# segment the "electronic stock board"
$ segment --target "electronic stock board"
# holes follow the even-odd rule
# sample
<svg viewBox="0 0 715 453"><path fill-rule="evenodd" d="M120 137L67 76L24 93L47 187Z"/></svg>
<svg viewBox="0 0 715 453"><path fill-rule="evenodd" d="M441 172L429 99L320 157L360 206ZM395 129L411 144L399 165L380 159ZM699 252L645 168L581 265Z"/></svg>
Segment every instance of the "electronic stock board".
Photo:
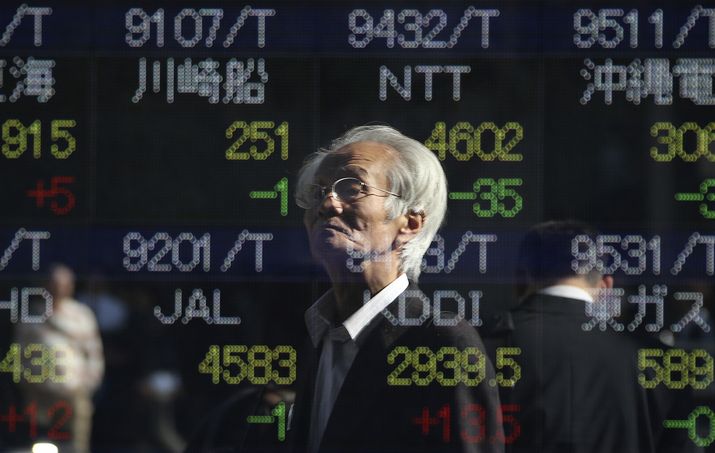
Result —
<svg viewBox="0 0 715 453"><path fill-rule="evenodd" d="M310 259L300 210L293 200L298 171L305 157L355 125L388 124L428 146L442 162L449 182L448 220L425 256L421 280L429 296L464 309L464 316L480 327L482 318L514 304L510 284L519 237L533 224L548 219L580 219L599 228L601 235L573 240L573 269L613 274L622 308L611 320L639 335L672 335L685 354L713 354L713 291L715 226L715 5L704 2L398 1L337 2L92 2L70 1L4 2L0 9L0 317L6 335L0 359L10 352L13 328L24 323L42 323L50 313L42 282L50 263L63 262L77 273L79 298L95 308L105 344L106 378L96 398L95 439L96 445L129 447L144 440L134 421L124 421L142 405L129 403L131 386L164 372L178 383L176 431L186 439L199 420L237 385L265 385L269 372L246 371L241 379L213 373L207 360L229 347L259 361L273 356L274 384L290 386L294 377L291 355L300 341L302 313L328 286L327 278ZM695 386L702 408L714 400L706 373ZM715 433L699 432L698 440L711 442ZM0 432L10 433L10 424L0 422Z"/></svg>

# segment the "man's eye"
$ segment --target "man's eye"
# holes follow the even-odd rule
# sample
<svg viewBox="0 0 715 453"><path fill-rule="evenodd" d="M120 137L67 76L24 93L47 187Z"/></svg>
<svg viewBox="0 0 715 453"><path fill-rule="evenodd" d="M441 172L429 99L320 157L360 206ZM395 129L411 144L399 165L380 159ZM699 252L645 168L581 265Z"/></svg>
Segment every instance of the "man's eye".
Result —
<svg viewBox="0 0 715 453"><path fill-rule="evenodd" d="M358 182L353 184L346 184L342 185L339 189L339 196L346 198L350 198L358 196L360 194L362 187Z"/></svg>

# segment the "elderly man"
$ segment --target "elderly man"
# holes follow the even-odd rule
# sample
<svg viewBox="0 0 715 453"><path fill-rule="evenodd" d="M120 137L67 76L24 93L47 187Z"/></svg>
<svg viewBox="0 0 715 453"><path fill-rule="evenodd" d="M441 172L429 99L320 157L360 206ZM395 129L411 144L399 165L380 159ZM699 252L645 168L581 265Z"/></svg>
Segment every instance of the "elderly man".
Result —
<svg viewBox="0 0 715 453"><path fill-rule="evenodd" d="M452 314L443 313L438 327L431 318L400 324L398 310L413 320L419 319L424 298L404 296L418 293L416 285L423 257L442 221L446 210L447 191L445 175L437 158L422 144L387 126L362 126L348 131L328 148L310 156L300 172L296 200L305 211L304 220L313 257L325 268L333 287L308 309L305 316L310 339L307 354L298 355L299 387L295 406L291 410L288 435L294 452L330 452L503 451L504 438L497 392L490 379L495 375L480 338L471 325ZM356 256L363 259L359 266L354 264Z"/></svg>

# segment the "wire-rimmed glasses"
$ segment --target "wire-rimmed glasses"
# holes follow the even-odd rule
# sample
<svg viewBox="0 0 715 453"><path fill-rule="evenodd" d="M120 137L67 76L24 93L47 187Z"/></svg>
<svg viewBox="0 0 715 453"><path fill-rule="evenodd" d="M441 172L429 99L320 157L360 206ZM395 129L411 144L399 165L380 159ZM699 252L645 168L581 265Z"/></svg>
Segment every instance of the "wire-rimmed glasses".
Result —
<svg viewBox="0 0 715 453"><path fill-rule="evenodd" d="M328 194L332 195L335 199L344 202L349 203L353 202L359 198L360 194L367 194L369 189L373 189L392 196L401 197L401 195L387 190L368 185L359 179L354 177L345 177L337 180L329 187L316 184L311 184L308 190L298 196L296 200L297 205L304 209L311 209L320 205Z"/></svg>

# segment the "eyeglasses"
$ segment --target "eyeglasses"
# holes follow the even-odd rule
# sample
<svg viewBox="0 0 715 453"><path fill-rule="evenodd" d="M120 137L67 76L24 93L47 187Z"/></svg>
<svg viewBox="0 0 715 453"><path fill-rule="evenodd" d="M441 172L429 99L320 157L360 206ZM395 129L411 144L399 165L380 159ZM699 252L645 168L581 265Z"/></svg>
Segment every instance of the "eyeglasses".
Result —
<svg viewBox="0 0 715 453"><path fill-rule="evenodd" d="M335 199L342 202L351 203L358 199L361 193L367 194L369 188L371 188L392 196L401 197L401 195L369 185L354 177L347 177L336 180L330 187L330 192L327 187L316 184L311 184L305 192L296 198L296 202L298 206L304 209L311 209L320 205L328 194L332 195Z"/></svg>

